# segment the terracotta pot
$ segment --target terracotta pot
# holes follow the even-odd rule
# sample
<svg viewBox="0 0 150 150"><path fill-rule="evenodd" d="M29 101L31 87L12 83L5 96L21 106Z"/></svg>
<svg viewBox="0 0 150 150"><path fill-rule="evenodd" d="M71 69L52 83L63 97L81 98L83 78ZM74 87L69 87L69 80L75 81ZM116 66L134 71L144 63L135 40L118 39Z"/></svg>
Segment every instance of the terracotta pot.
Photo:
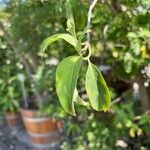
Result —
<svg viewBox="0 0 150 150"><path fill-rule="evenodd" d="M4 115L5 119L7 123L10 127L18 126L22 125L22 121L21 116L19 112L5 112Z"/></svg>
<svg viewBox="0 0 150 150"><path fill-rule="evenodd" d="M25 109L21 109L21 112L24 124L27 131L29 135L34 146L41 148L47 148L51 147L60 141L61 137L59 132L62 128L62 123L60 121L53 119L52 119L48 117L43 117L39 116L39 115L38 111L31 110Z"/></svg>

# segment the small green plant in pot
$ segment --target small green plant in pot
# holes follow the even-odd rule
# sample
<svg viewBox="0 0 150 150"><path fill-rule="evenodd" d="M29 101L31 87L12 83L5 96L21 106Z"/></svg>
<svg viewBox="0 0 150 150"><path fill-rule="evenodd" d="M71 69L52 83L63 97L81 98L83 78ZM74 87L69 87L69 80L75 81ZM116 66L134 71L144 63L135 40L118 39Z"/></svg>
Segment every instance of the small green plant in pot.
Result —
<svg viewBox="0 0 150 150"><path fill-rule="evenodd" d="M15 75L14 77L10 77L8 80L8 81L1 80L1 90L0 88L1 92L2 96L1 94L0 105L0 113L4 115L5 118L8 125L12 127L13 126L17 126L22 125L21 122L21 117L19 111L19 103L20 97L19 92L17 88L16 79Z"/></svg>
<svg viewBox="0 0 150 150"><path fill-rule="evenodd" d="M61 137L60 135L60 131L62 128L62 123L61 123L58 118L57 120L55 115L56 113L56 103L54 102L57 102L54 92L54 73L55 67L53 66L52 65L48 71L46 64L42 64L38 69L36 74L34 75L33 76L33 83L34 83L31 89L30 88L30 93L34 93L35 96L30 96L30 102L27 95L25 87L25 78L23 75L19 75L19 79L21 83L22 92L24 99L23 106L22 104L21 112L24 123L24 124L29 135L34 146L40 148L50 148L53 146L57 146L60 141Z"/></svg>

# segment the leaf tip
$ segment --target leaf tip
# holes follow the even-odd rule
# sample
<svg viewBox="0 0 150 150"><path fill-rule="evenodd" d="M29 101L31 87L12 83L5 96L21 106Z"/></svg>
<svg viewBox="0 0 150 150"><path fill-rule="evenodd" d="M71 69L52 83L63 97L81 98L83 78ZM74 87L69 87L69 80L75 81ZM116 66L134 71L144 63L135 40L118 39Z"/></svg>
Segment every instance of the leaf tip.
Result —
<svg viewBox="0 0 150 150"><path fill-rule="evenodd" d="M76 116L76 114L74 110L70 110L72 111L64 109L66 112L73 116Z"/></svg>
<svg viewBox="0 0 150 150"><path fill-rule="evenodd" d="M72 113L74 114L70 114L73 116L77 116L76 113Z"/></svg>

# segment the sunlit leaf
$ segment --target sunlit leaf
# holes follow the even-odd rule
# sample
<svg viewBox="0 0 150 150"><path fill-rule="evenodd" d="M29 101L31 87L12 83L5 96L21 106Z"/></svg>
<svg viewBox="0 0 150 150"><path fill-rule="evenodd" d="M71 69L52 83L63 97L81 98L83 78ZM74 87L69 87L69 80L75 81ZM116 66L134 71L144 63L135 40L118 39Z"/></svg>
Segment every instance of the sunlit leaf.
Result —
<svg viewBox="0 0 150 150"><path fill-rule="evenodd" d="M75 38L76 38L75 27L75 25L73 19L68 19L67 22L67 31Z"/></svg>
<svg viewBox="0 0 150 150"><path fill-rule="evenodd" d="M73 115L75 115L74 104L75 99L76 99L78 94L77 93L76 87L78 76L79 71L81 66L82 60L83 59L79 56L71 56L66 58L58 65L56 73L56 88L59 99L61 104L65 111Z"/></svg>
<svg viewBox="0 0 150 150"><path fill-rule="evenodd" d="M69 34L56 34L54 35L53 35L45 39L41 46L40 55L43 55L47 47L51 44L59 39L63 39L70 44L76 48L77 43L75 39Z"/></svg>
<svg viewBox="0 0 150 150"><path fill-rule="evenodd" d="M82 101L82 100L78 93L77 88L75 88L73 96L73 101L76 102Z"/></svg>
<svg viewBox="0 0 150 150"><path fill-rule="evenodd" d="M128 51L126 54L125 52L124 61L124 67L126 72L129 73L132 71L133 61L133 57Z"/></svg>

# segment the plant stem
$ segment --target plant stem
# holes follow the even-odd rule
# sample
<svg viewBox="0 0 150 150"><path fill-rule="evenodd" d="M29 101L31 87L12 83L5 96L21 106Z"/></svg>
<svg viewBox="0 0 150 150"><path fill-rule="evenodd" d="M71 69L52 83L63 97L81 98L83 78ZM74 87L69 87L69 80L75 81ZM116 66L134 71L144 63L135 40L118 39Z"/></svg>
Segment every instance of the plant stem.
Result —
<svg viewBox="0 0 150 150"><path fill-rule="evenodd" d="M28 104L27 97L25 89L24 83L25 82L21 81L21 87L24 101L26 109L27 107L28 109Z"/></svg>
<svg viewBox="0 0 150 150"><path fill-rule="evenodd" d="M92 15L92 12L98 0L93 0L93 1L90 6L89 9L88 14L87 27L88 28L90 28ZM87 41L90 42L90 32L88 32L87 35Z"/></svg>
<svg viewBox="0 0 150 150"><path fill-rule="evenodd" d="M91 4L90 5L88 12L87 26L87 29L89 29L91 25L92 13L93 10L95 6L98 1L99 0L93 0ZM90 40L90 32L87 32L87 39L84 49L83 47L83 51L88 49L89 48Z"/></svg>

